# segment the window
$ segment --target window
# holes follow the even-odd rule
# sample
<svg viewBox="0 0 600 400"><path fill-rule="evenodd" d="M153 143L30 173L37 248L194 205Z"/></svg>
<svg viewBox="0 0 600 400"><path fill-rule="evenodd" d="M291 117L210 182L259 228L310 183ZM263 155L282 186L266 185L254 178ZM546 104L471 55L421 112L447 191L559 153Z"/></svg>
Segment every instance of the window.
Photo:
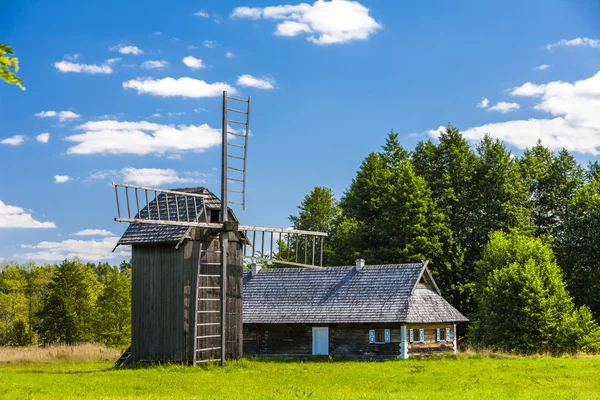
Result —
<svg viewBox="0 0 600 400"><path fill-rule="evenodd" d="M410 329L409 332L409 341L410 343L414 342L414 334L413 329Z"/></svg>
<svg viewBox="0 0 600 400"><path fill-rule="evenodd" d="M369 342L372 343L379 344L390 343L391 341L391 333L389 329L379 329L375 330L370 330L369 333Z"/></svg>
<svg viewBox="0 0 600 400"><path fill-rule="evenodd" d="M425 341L424 338L424 329L419 329L419 338L420 342L424 342Z"/></svg>
<svg viewBox="0 0 600 400"><path fill-rule="evenodd" d="M211 210L210 211L210 222L214 223L215 222L219 222L219 217L220 213L219 210L213 210L215 209Z"/></svg>
<svg viewBox="0 0 600 400"><path fill-rule="evenodd" d="M446 341L450 341L452 340L451 335L451 330L450 328L446 328Z"/></svg>
<svg viewBox="0 0 600 400"><path fill-rule="evenodd" d="M438 343L441 339L441 337L440 328L437 328L436 331L436 341L438 341Z"/></svg>

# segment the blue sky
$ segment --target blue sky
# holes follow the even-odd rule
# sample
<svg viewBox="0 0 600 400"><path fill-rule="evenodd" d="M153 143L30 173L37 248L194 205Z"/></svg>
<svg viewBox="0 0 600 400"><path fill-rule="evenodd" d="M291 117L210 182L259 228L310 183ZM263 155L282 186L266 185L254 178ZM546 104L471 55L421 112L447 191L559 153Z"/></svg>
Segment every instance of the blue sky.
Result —
<svg viewBox="0 0 600 400"><path fill-rule="evenodd" d="M181 1L169 6L157 1L88 1L13 1L3 7L4 21L0 26L0 41L12 46L21 63L20 77L25 81L27 91L0 82L0 259L54 261L77 254L87 260L119 262L128 252L109 253L115 241L127 226L114 222L115 208L111 181L126 181L166 188L205 185L218 194L220 92L225 88L253 99L249 152L247 211L235 210L246 224L288 227L287 217L314 185L330 186L339 198L367 154L380 148L389 129L397 130L406 149L435 135L436 128L449 122L460 128L473 143L486 132L505 141L516 154L539 139L554 149L569 148L583 164L597 158L600 142L600 2L594 1L449 1L410 2L362 0L357 2L207 1Z"/></svg>

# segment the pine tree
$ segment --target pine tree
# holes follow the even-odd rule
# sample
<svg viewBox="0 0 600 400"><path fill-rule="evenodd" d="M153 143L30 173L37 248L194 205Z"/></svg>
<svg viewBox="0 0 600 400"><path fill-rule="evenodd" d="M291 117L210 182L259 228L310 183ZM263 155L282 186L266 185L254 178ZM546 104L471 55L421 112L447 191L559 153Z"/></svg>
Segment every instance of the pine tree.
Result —
<svg viewBox="0 0 600 400"><path fill-rule="evenodd" d="M57 267L52 281L49 285L47 294L42 308L38 314L39 322L36 329L44 343L59 343L72 344L94 340L93 329L93 322L95 318L95 305L100 286L91 267L84 264L79 260L70 261L66 260Z"/></svg>

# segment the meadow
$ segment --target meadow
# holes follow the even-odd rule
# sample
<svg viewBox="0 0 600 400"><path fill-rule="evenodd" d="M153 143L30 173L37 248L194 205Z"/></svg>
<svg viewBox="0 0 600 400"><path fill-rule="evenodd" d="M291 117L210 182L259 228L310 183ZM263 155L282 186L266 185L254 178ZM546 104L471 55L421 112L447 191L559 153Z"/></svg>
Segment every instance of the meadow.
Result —
<svg viewBox="0 0 600 400"><path fill-rule="evenodd" d="M452 357L387 361L383 362L336 360L266 360L246 359L230 362L225 366L192 367L177 365L148 365L113 369L113 363L118 351L90 345L79 347L66 347L43 349L0 349L0 398L13 399L267 399L275 398L288 399L486 399L600 399L600 358L585 356L563 357L538 356L534 357L470 354Z"/></svg>

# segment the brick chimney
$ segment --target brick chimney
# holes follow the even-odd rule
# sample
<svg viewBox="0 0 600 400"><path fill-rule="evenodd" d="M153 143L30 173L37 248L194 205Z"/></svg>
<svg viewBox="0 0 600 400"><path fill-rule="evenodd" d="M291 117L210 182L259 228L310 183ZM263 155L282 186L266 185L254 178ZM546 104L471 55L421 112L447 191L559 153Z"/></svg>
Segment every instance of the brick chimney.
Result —
<svg viewBox="0 0 600 400"><path fill-rule="evenodd" d="M253 277L257 275L261 269L261 265L259 264L254 263L252 264L251 265L251 277Z"/></svg>
<svg viewBox="0 0 600 400"><path fill-rule="evenodd" d="M355 267L356 271L361 271L362 269L365 265L365 260L363 259L356 259L356 265Z"/></svg>

